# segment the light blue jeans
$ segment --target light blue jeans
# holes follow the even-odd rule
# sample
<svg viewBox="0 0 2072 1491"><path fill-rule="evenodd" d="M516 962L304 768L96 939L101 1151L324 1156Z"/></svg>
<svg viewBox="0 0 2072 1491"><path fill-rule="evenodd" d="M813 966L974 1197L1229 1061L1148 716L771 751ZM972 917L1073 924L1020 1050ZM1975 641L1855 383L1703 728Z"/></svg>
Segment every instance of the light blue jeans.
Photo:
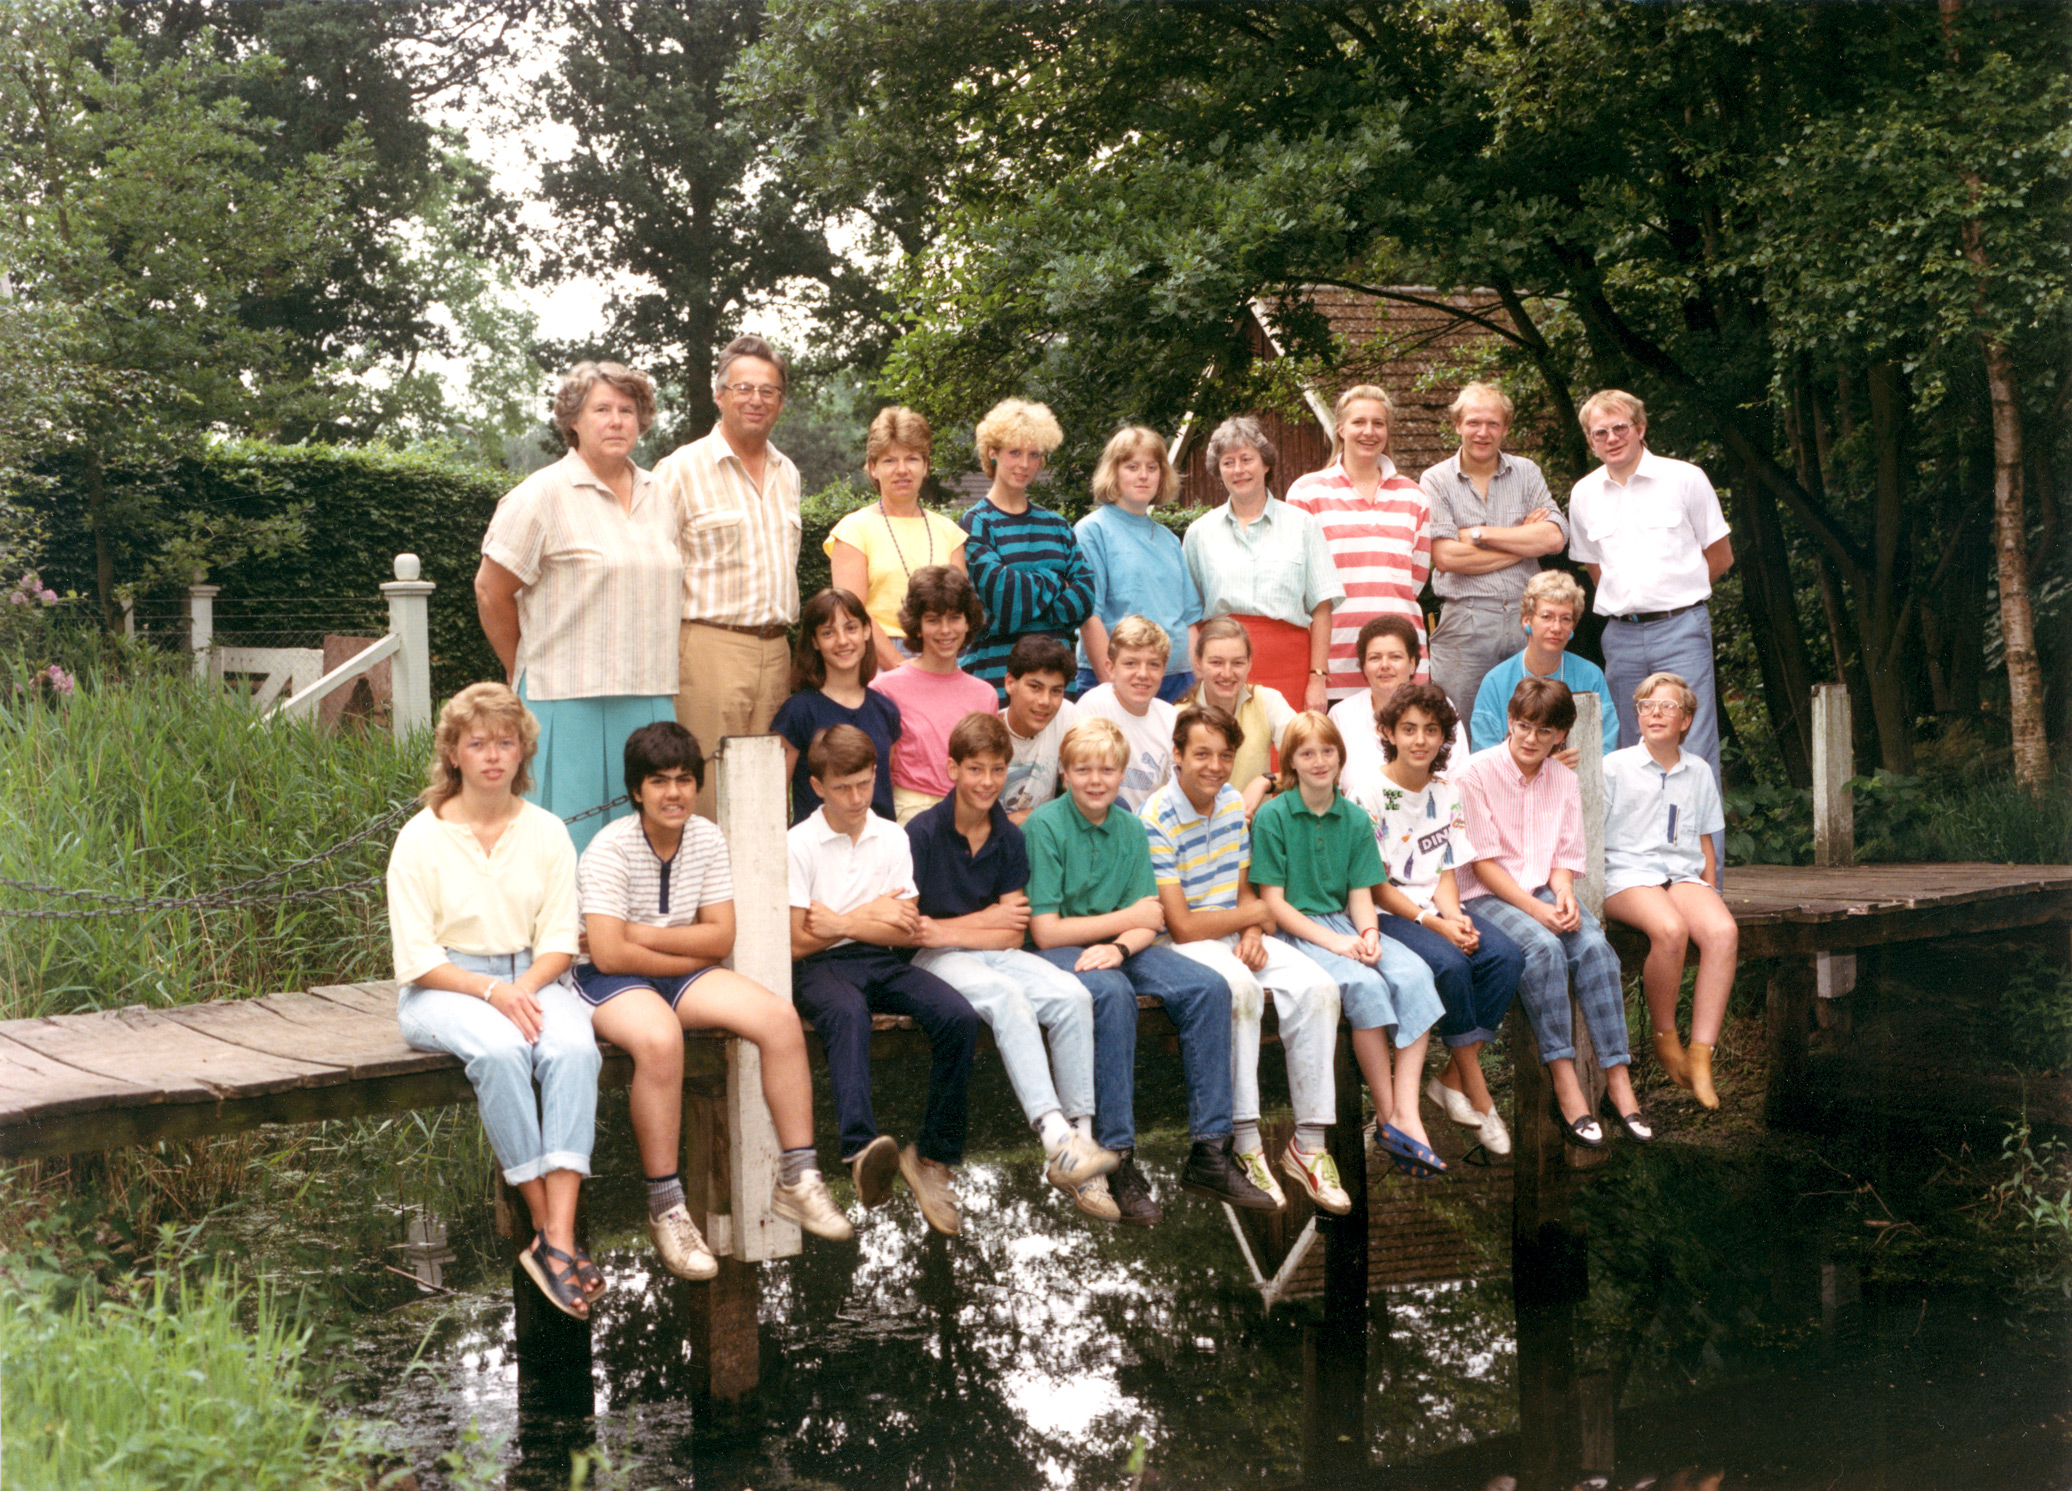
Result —
<svg viewBox="0 0 2072 1491"><path fill-rule="evenodd" d="M544 1020L537 1041L528 1042L515 1024L479 997L407 984L400 990L397 1017L401 1034L410 1047L459 1056L476 1093L482 1120L506 1180L515 1186L561 1169L589 1175L601 1058L591 1025L590 1006L569 986L556 980L537 992ZM510 982L532 965L532 954L481 955L446 949L447 959L458 967Z"/></svg>
<svg viewBox="0 0 2072 1491"><path fill-rule="evenodd" d="M1019 1102L1032 1123L1050 1111L1061 1111L1069 1121L1095 1114L1093 1001L1088 989L1076 977L1025 951L930 948L915 952L910 963L942 980L961 994L992 1030L999 1056Z"/></svg>
<svg viewBox="0 0 2072 1491"><path fill-rule="evenodd" d="M1315 963L1338 983L1345 1020L1355 1030L1395 1026L1394 1046L1401 1050L1426 1033L1444 1013L1430 967L1405 945L1387 937L1380 938L1380 960L1374 967L1336 954L1315 943L1276 932L1275 936ZM1358 935L1349 914L1341 912L1314 916L1310 919L1327 928L1348 935Z"/></svg>
<svg viewBox="0 0 2072 1491"><path fill-rule="evenodd" d="M1619 744L1623 748L1641 743L1634 694L1647 677L1659 671L1681 675L1695 693L1697 705L1683 746L1709 763L1717 785L1720 781L1721 766L1712 629L1708 607L1702 604L1662 621L1645 623L1608 620L1602 638L1606 678L1619 718ZM1717 872L1724 872L1724 831L1711 834Z"/></svg>

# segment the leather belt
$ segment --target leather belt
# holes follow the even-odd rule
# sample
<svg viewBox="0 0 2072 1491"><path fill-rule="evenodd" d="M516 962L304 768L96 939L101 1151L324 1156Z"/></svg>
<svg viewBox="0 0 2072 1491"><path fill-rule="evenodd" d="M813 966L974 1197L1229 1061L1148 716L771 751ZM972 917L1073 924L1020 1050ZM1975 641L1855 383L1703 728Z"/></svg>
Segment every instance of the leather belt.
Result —
<svg viewBox="0 0 2072 1491"><path fill-rule="evenodd" d="M1704 606L1707 602L1701 601L1664 611L1642 612L1615 615L1607 619L1628 623L1643 624L1655 623L1666 620Z"/></svg>
<svg viewBox="0 0 2072 1491"><path fill-rule="evenodd" d="M788 633L788 624L781 623L758 625L745 625L693 618L686 618L689 624L711 627L766 641L782 638Z"/></svg>

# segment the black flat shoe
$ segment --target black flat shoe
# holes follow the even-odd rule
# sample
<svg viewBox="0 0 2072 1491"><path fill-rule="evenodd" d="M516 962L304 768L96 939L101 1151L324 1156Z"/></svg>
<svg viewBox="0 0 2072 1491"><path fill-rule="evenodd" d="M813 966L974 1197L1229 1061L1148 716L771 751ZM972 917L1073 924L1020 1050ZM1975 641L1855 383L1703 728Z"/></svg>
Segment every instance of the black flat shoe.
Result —
<svg viewBox="0 0 2072 1491"><path fill-rule="evenodd" d="M1558 1100L1550 1094L1550 1112L1569 1141L1585 1148L1596 1149L1604 1147L1606 1138L1597 1120L1587 1112L1576 1120L1570 1121L1562 1114Z"/></svg>
<svg viewBox="0 0 2072 1491"><path fill-rule="evenodd" d="M1654 1137L1651 1127L1647 1125L1639 1111L1628 1114L1618 1111L1608 1091L1600 1102L1600 1111L1616 1123L1627 1139L1640 1144L1651 1143Z"/></svg>

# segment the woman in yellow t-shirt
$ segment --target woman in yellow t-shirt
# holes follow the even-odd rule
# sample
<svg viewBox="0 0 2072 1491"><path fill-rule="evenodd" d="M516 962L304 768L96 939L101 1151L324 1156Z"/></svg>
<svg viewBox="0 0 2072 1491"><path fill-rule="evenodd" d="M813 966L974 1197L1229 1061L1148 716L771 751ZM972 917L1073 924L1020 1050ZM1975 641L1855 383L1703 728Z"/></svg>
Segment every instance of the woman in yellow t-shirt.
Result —
<svg viewBox="0 0 2072 1491"><path fill-rule="evenodd" d="M929 470L933 434L925 418L910 408L895 406L882 410L872 422L867 437L865 469L880 493L878 501L843 518L822 545L830 560L832 586L862 597L872 621L872 638L880 670L896 669L910 654L901 642L899 615L911 575L931 565L948 565L961 573L966 570L965 533L953 520L922 508L918 497Z"/></svg>

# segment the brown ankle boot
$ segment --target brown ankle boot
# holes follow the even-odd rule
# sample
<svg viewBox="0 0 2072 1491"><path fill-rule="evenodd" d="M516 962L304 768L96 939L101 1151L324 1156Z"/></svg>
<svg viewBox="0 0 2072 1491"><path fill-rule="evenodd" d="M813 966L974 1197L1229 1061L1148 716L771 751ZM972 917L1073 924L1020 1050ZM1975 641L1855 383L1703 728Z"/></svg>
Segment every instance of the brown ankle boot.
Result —
<svg viewBox="0 0 2072 1491"><path fill-rule="evenodd" d="M1688 1048L1688 1086L1702 1106L1708 1109L1718 1109L1719 1101L1711 1076L1711 1060L1714 1049L1713 1045L1692 1041Z"/></svg>
<svg viewBox="0 0 2072 1491"><path fill-rule="evenodd" d="M1674 1083L1687 1089L1691 1086L1686 1053L1675 1030L1657 1028L1653 1034L1654 1048L1658 1064Z"/></svg>

